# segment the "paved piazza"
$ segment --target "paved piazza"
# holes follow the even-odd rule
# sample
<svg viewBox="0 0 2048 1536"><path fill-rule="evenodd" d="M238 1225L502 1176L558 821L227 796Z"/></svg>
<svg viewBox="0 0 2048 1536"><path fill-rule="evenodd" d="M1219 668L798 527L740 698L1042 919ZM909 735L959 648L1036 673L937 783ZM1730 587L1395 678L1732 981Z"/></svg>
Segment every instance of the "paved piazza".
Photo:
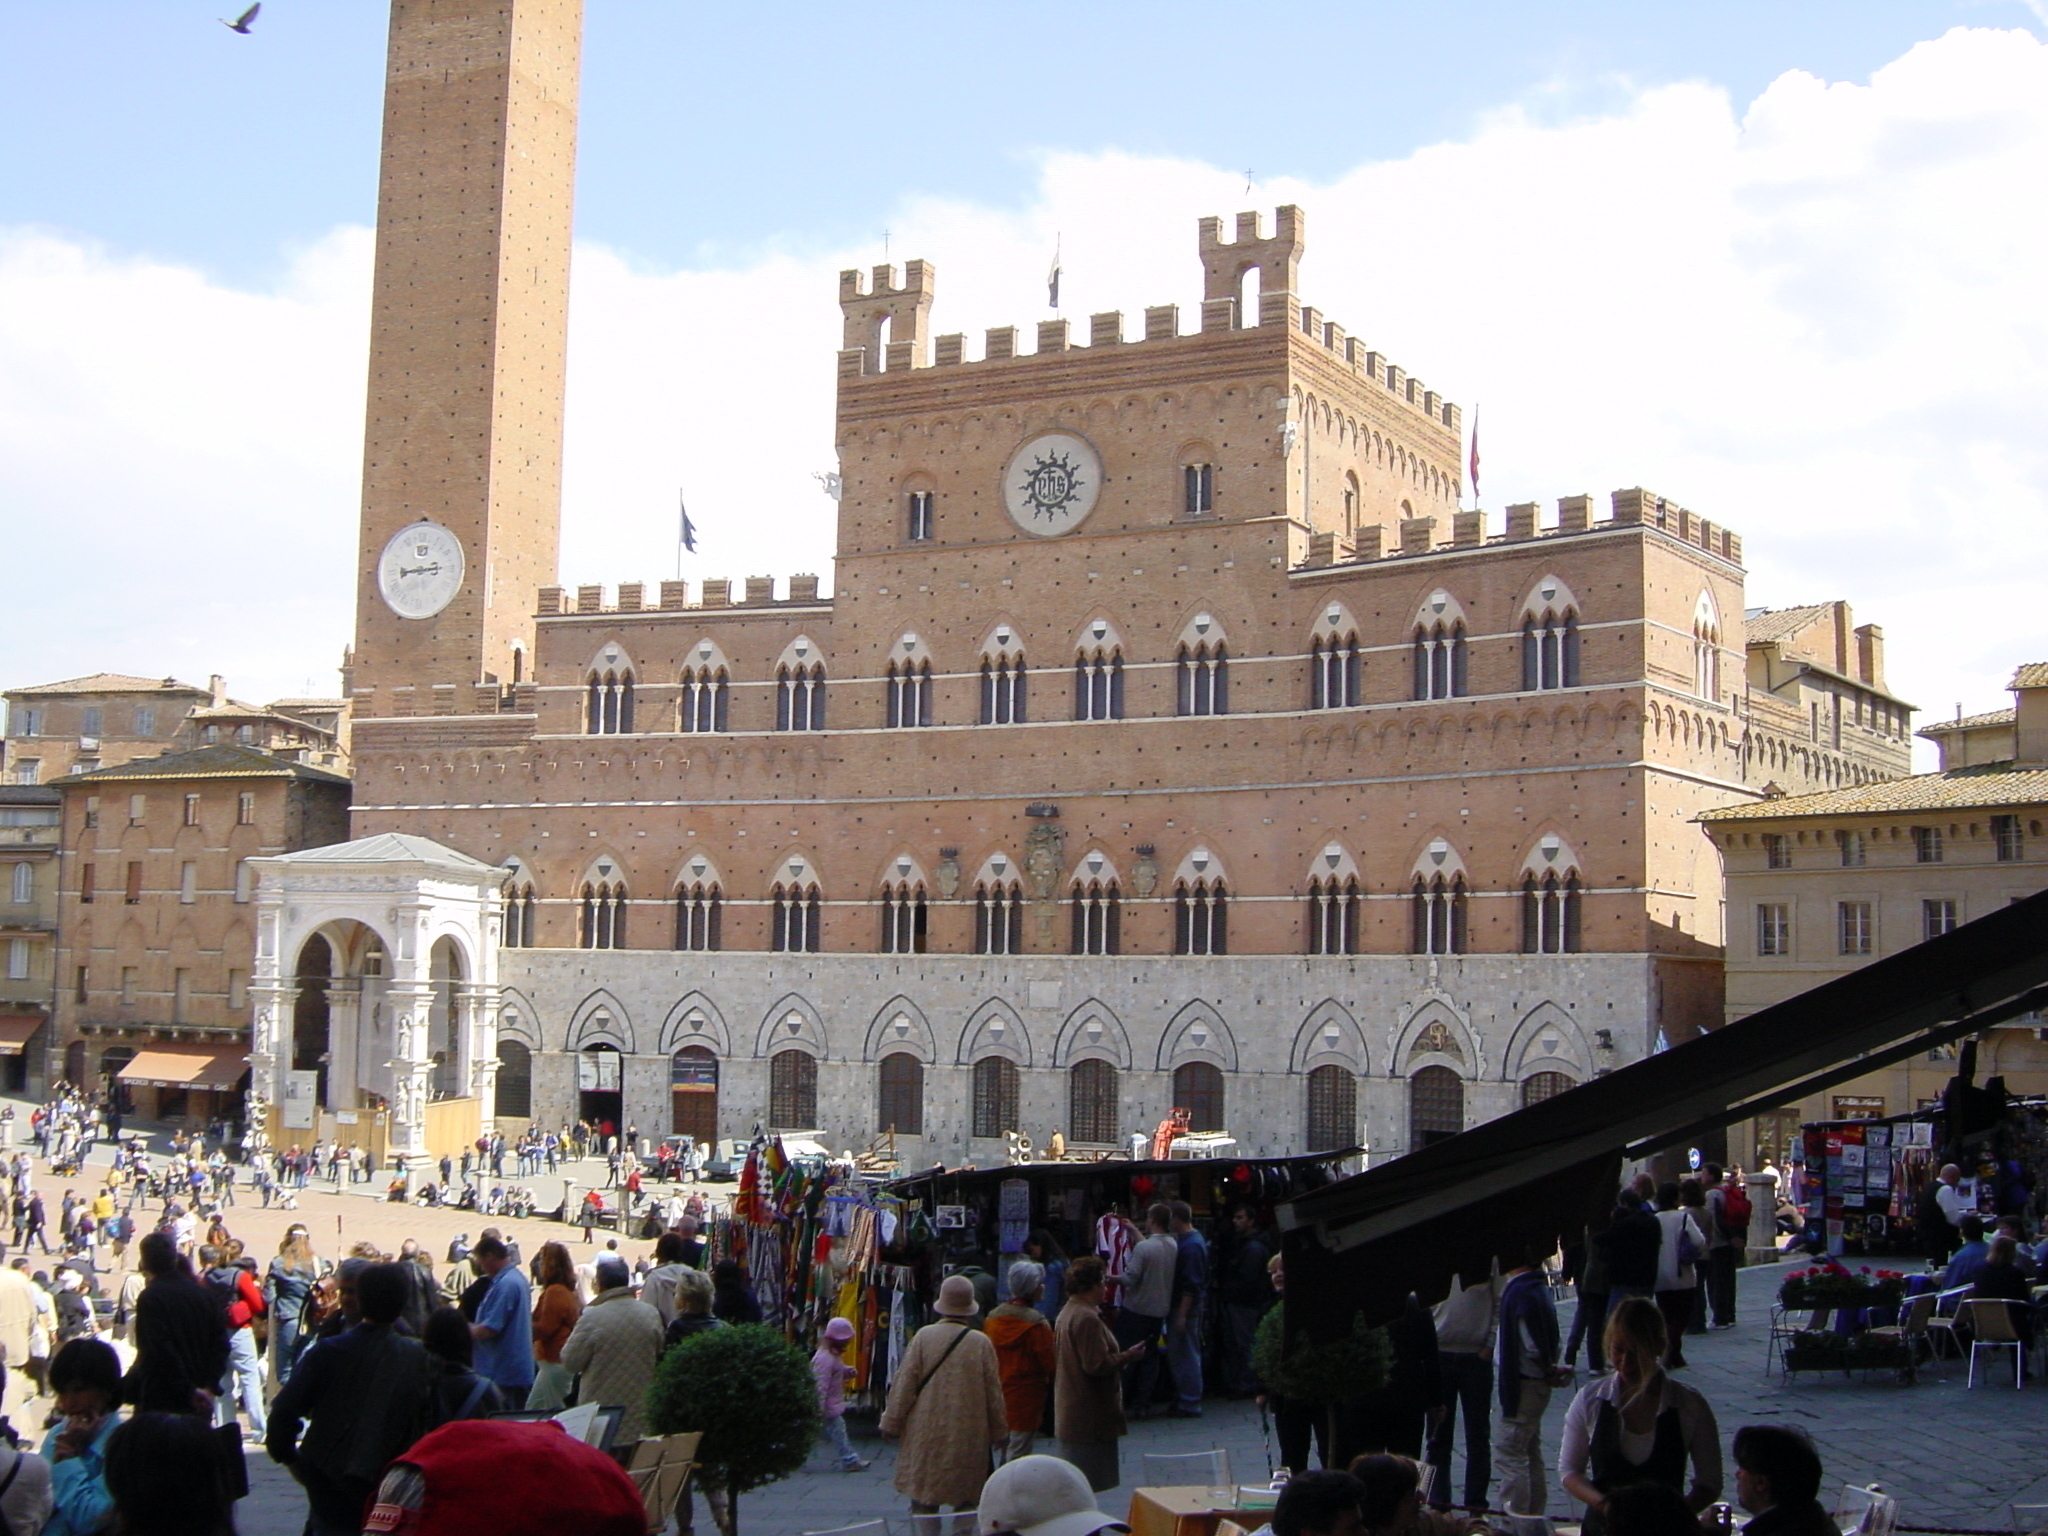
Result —
<svg viewBox="0 0 2048 1536"><path fill-rule="evenodd" d="M2009 1502L2048 1503L2048 1393L2035 1382L2016 1393L2008 1386L1964 1388L1962 1367L1950 1362L1945 1379L1924 1371L1917 1385L1902 1388L1885 1375L1848 1379L1801 1374L1790 1386L1764 1370L1766 1320L1781 1265L1743 1270L1737 1328L1688 1340L1685 1379L1708 1395L1726 1439L1744 1422L1785 1422L1807 1428L1821 1449L1831 1494L1843 1481L1878 1482L1901 1499L1901 1527L1954 1527L2003 1532L2012 1530ZM408 1236L440 1258L453 1234L493 1223L474 1214L402 1208L371 1197L367 1184L342 1195L316 1180L292 1213L246 1201L227 1213L231 1229L258 1255L270 1254L293 1218L307 1222L320 1252L331 1257L363 1238L392 1251ZM850 1417L857 1445L874 1463L864 1473L840 1474L822 1454L800 1475L745 1497L740 1514L746 1536L796 1536L874 1517L904 1515L907 1509L891 1485L894 1449L874 1436L872 1415ZM1265 1482L1269 1466L1258 1413L1251 1404L1212 1401L1203 1422L1157 1419L1135 1424L1123 1447L1127 1486L1102 1497L1104 1509L1124 1510L1144 1453L1225 1447L1237 1480ZM288 1474L251 1448L252 1496L237 1511L243 1536L300 1536L305 1506ZM496 1221L531 1253L539 1242L559 1237L581 1251L581 1230L548 1221ZM1570 1393L1554 1394L1545 1433L1546 1453L1553 1456ZM86 1189L86 1179L58 1181L39 1168L37 1178L54 1215L64 1188ZM570 1170L580 1182L604 1177L602 1163L588 1162ZM652 1245L621 1239L621 1249L635 1259ZM532 1181L552 1204L560 1180ZM1551 1513L1563 1513L1566 1500L1552 1483ZM729 1194L733 1185L712 1185L706 1194ZM23 1125L29 1106L16 1103Z"/></svg>

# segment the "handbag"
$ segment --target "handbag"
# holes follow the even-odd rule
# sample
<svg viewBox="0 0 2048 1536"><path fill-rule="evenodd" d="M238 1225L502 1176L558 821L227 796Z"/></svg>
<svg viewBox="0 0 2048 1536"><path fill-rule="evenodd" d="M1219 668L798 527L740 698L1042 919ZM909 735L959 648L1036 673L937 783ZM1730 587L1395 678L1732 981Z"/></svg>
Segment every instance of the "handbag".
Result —
<svg viewBox="0 0 2048 1536"><path fill-rule="evenodd" d="M1700 1241L1694 1235L1697 1229L1690 1212L1683 1212L1676 1233L1676 1252L1678 1264L1681 1271L1688 1269L1703 1257L1703 1250Z"/></svg>

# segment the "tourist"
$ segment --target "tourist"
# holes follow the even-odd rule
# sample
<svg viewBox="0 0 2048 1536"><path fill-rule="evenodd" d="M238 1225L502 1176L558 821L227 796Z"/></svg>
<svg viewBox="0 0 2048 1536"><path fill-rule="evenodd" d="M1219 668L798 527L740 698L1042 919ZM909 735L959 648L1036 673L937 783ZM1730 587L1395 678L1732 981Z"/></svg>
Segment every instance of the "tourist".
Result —
<svg viewBox="0 0 2048 1536"><path fill-rule="evenodd" d="M1541 1450L1542 1419L1553 1388L1568 1383L1571 1374L1558 1366L1559 1328L1539 1254L1526 1250L1504 1278L1497 1335L1498 1398L1503 1415L1494 1453L1501 1508L1512 1514L1542 1515L1547 1505L1548 1471Z"/></svg>
<svg viewBox="0 0 2048 1536"><path fill-rule="evenodd" d="M1252 1366L1252 1349L1258 1323L1275 1300L1267 1264L1274 1251L1249 1205L1240 1203L1231 1211L1229 1244L1217 1261L1217 1293L1221 1305L1222 1345L1219 1375L1223 1392L1234 1398L1250 1397L1257 1391Z"/></svg>
<svg viewBox="0 0 2048 1536"><path fill-rule="evenodd" d="M977 1536L1093 1536L1102 1531L1128 1532L1129 1527L1115 1516L1101 1512L1086 1480L1074 1466L1058 1457L1033 1455L1011 1460L991 1474L985 1486L978 1515Z"/></svg>
<svg viewBox="0 0 2048 1536"><path fill-rule="evenodd" d="M1388 1378L1379 1386L1348 1400L1339 1410L1339 1443L1332 1459L1342 1465L1361 1452L1385 1452L1420 1460L1427 1423L1442 1408L1443 1396L1438 1340L1432 1316L1412 1291L1402 1313L1384 1328L1393 1354Z"/></svg>
<svg viewBox="0 0 2048 1536"><path fill-rule="evenodd" d="M691 1244L695 1241L693 1236L688 1239L679 1228L661 1233L654 1248L654 1265L642 1279L641 1297L657 1310L665 1328L674 1318L673 1297L677 1278L683 1270L697 1268L690 1256ZM688 1222L694 1234L695 1222ZM701 1252L702 1244L696 1242L697 1249Z"/></svg>
<svg viewBox="0 0 2048 1536"><path fill-rule="evenodd" d="M1697 1261L1705 1252L1705 1235L1693 1208L1685 1203L1680 1184L1668 1181L1656 1188L1657 1220L1661 1230L1655 1291L1656 1304L1664 1314L1668 1338L1666 1365L1671 1368L1685 1368L1682 1339L1694 1305L1698 1282Z"/></svg>
<svg viewBox="0 0 2048 1536"><path fill-rule="evenodd" d="M1977 1270L1972 1284L1971 1299L2011 1302L2008 1309L2023 1343L2022 1360L2031 1350L2035 1329L2031 1301L2032 1285L2019 1264L2016 1245L2010 1236L2001 1233L1989 1242L1987 1259Z"/></svg>
<svg viewBox="0 0 2048 1536"><path fill-rule="evenodd" d="M1274 1507L1270 1528L1273 1536L1364 1536L1363 1511L1364 1488L1349 1472L1326 1470L1314 1472L1297 1472L1280 1491Z"/></svg>
<svg viewBox="0 0 2048 1536"><path fill-rule="evenodd" d="M624 1409L610 1447L623 1463L645 1432L646 1401L664 1345L664 1327L656 1309L633 1295L629 1264L615 1253L599 1258L596 1270L596 1293L584 1307L559 1355L562 1366L578 1378L577 1403Z"/></svg>
<svg viewBox="0 0 2048 1536"><path fill-rule="evenodd" d="M1358 1456L1348 1470L1361 1486L1361 1523L1369 1536L1476 1536L1487 1528L1483 1517L1477 1513L1457 1517L1423 1508L1420 1467L1414 1459L1399 1454L1377 1453Z"/></svg>
<svg viewBox="0 0 2048 1536"><path fill-rule="evenodd" d="M1989 1246L1986 1241L1982 1219L1975 1213L1962 1215L1956 1226L1956 1233L1960 1240L1944 1271L1942 1285L1946 1290L1974 1284L1978 1274L1989 1257Z"/></svg>
<svg viewBox="0 0 2048 1536"><path fill-rule="evenodd" d="M1203 1338L1210 1271L1210 1255L1207 1242L1193 1224L1191 1206L1177 1199L1169 1203L1171 1229L1176 1250L1166 1350L1176 1398L1169 1412L1173 1417L1196 1418L1203 1414Z"/></svg>
<svg viewBox="0 0 2048 1536"><path fill-rule="evenodd" d="M483 1280L490 1282L477 1301L471 1331L479 1347L475 1353L476 1368L498 1386L510 1402L524 1402L536 1376L531 1323L530 1287L523 1271L511 1261L505 1241L487 1234L479 1239L470 1256Z"/></svg>
<svg viewBox="0 0 2048 1536"><path fill-rule="evenodd" d="M263 1288L271 1319L269 1349L274 1378L280 1387L287 1381L302 1349L302 1328L308 1299L320 1277L332 1267L315 1255L306 1226L296 1223L289 1227L268 1266Z"/></svg>
<svg viewBox="0 0 2048 1536"><path fill-rule="evenodd" d="M673 1300L675 1314L664 1335L664 1353L685 1339L708 1329L728 1326L724 1320L713 1315L716 1293L712 1278L701 1271L689 1270L678 1277Z"/></svg>
<svg viewBox="0 0 2048 1536"><path fill-rule="evenodd" d="M1062 1457L1077 1466L1097 1493L1121 1485L1119 1441L1128 1432L1120 1378L1125 1365L1143 1351L1143 1344L1120 1349L1115 1335L1101 1316L1107 1272L1102 1258L1086 1254L1067 1265L1066 1298L1055 1327L1054 1426Z"/></svg>
<svg viewBox="0 0 2048 1536"><path fill-rule="evenodd" d="M730 1258L719 1260L712 1270L715 1297L712 1311L718 1319L731 1324L758 1323L763 1320L762 1310L739 1263Z"/></svg>
<svg viewBox="0 0 2048 1536"><path fill-rule="evenodd" d="M51 1467L51 1512L41 1536L91 1536L103 1529L113 1506L105 1481L106 1444L121 1422L118 1410L121 1368L114 1348L100 1339L79 1339L63 1345L52 1358L49 1374L58 1419L46 1433L41 1454Z"/></svg>
<svg viewBox="0 0 2048 1536"><path fill-rule="evenodd" d="M229 1349L220 1300L193 1275L190 1265L164 1232L147 1233L138 1244L139 1268L148 1278L135 1302L133 1321L135 1360L123 1382L123 1400L143 1412L212 1414L214 1393L228 1369Z"/></svg>
<svg viewBox="0 0 2048 1536"><path fill-rule="evenodd" d="M1819 1498L1823 1466L1810 1438L1801 1429L1774 1425L1749 1425L1737 1430L1732 1443L1737 1503L1754 1517L1744 1526L1742 1536L1840 1536L1834 1520Z"/></svg>
<svg viewBox="0 0 2048 1536"><path fill-rule="evenodd" d="M1114 1327L1118 1344L1133 1355L1133 1364L1125 1373L1126 1407L1129 1417L1149 1418L1161 1356L1158 1343L1173 1302L1174 1271L1179 1249L1171 1233L1170 1207L1158 1202L1147 1209L1146 1235L1132 1247L1121 1278L1119 1307Z"/></svg>
<svg viewBox="0 0 2048 1536"><path fill-rule="evenodd" d="M428 1315L420 1339L434 1365L429 1416L435 1424L470 1418L487 1418L509 1407L495 1385L473 1369L474 1345L467 1320L454 1307L441 1306Z"/></svg>
<svg viewBox="0 0 2048 1536"><path fill-rule="evenodd" d="M114 1529L124 1536L235 1536L233 1500L219 1444L211 1427L193 1414L140 1411L117 1428L106 1443L105 1478L114 1511ZM326 1536L327 1527L314 1527L317 1536ZM350 1535L361 1529L359 1518Z"/></svg>
<svg viewBox="0 0 2048 1536"><path fill-rule="evenodd" d="M1607 1324L1605 1344L1613 1372L1580 1390L1567 1412L1557 1467L1564 1490L1587 1505L1583 1536L1601 1536L1607 1493L1627 1484L1653 1480L1684 1490L1688 1506L1697 1514L1721 1496L1723 1472L1718 1429L1712 1410L1700 1393L1668 1376L1661 1363L1667 1345L1668 1315L1640 1298L1628 1298L1615 1308Z"/></svg>
<svg viewBox="0 0 2048 1536"><path fill-rule="evenodd" d="M1041 1228L1030 1231L1024 1246L1024 1255L1041 1266L1043 1273L1043 1289L1038 1309L1050 1319L1056 1319L1064 1305L1065 1293L1064 1283L1069 1260L1065 1250L1049 1231Z"/></svg>
<svg viewBox="0 0 2048 1536"><path fill-rule="evenodd" d="M481 1533L546 1533L550 1536L644 1536L648 1522L643 1497L616 1461L552 1425L469 1419L442 1424L408 1447L384 1475L359 1529L419 1536L477 1536Z"/></svg>
<svg viewBox="0 0 2048 1536"><path fill-rule="evenodd" d="M1489 1479L1491 1401L1494 1383L1493 1346L1502 1283L1497 1272L1474 1284L1458 1283L1435 1311L1439 1373L1445 1409L1429 1437L1428 1460L1434 1470L1433 1497L1438 1506L1451 1503L1451 1456L1461 1411L1465 1436L1464 1505L1475 1510L1484 1508ZM1583 1313L1588 1303L1582 1291L1578 1308Z"/></svg>
<svg viewBox="0 0 2048 1536"><path fill-rule="evenodd" d="M845 1351L855 1334L853 1323L847 1318L836 1316L828 1320L823 1330L819 1346L812 1356L811 1365L819 1396L822 1434L835 1453L840 1470L850 1472L864 1470L870 1463L859 1456L852 1448L844 1420L846 1383L855 1375L855 1369L844 1360Z"/></svg>
<svg viewBox="0 0 2048 1536"><path fill-rule="evenodd" d="M0 1395L0 1414L11 1416L21 1411L35 1394L35 1385L28 1373L31 1341L37 1331L37 1307L34 1284L25 1273L0 1261L0 1364L4 1364L5 1380L4 1395ZM0 1250L0 1260L4 1260L4 1250Z"/></svg>
<svg viewBox="0 0 2048 1536"><path fill-rule="evenodd" d="M311 1536L360 1536L364 1508L386 1465L429 1427L435 1367L422 1344L395 1329L411 1287L397 1264L367 1264L354 1277L353 1286L361 1320L356 1326L309 1349L273 1403L266 1445L272 1458L292 1471L307 1493Z"/></svg>
<svg viewBox="0 0 2048 1536"><path fill-rule="evenodd" d="M919 1330L902 1356L879 1426L884 1437L901 1439L893 1486L909 1500L912 1515L931 1515L950 1505L958 1514L976 1508L990 1468L990 1448L1004 1444L1008 1432L994 1346L972 1325L978 1309L971 1280L956 1274L942 1281L933 1309L936 1320Z"/></svg>
<svg viewBox="0 0 2048 1536"><path fill-rule="evenodd" d="M1727 1181L1719 1164L1705 1163L1702 1180L1707 1211L1703 1221L1707 1234L1706 1302L1711 1327L1719 1329L1735 1326L1737 1269L1747 1242L1747 1193Z"/></svg>
<svg viewBox="0 0 2048 1536"><path fill-rule="evenodd" d="M1054 1376L1056 1344L1053 1328L1037 1307L1043 1291L1043 1269L1027 1258L1013 1261L1006 1278L1011 1299L989 1312L983 1328L995 1348L1009 1432L1003 1460L1014 1460L1030 1454L1043 1421Z"/></svg>
<svg viewBox="0 0 2048 1536"><path fill-rule="evenodd" d="M222 1303L228 1344L228 1364L221 1378L215 1408L215 1423L222 1426L234 1423L237 1397L248 1417L250 1437L260 1440L266 1427L262 1367L256 1346L253 1322L266 1311L261 1289L245 1268L229 1262L221 1249L209 1244L199 1249L204 1282Z"/></svg>
<svg viewBox="0 0 2048 1536"><path fill-rule="evenodd" d="M530 1409L557 1410L565 1406L574 1375L562 1364L561 1353L581 1314L584 1305L577 1294L573 1262L566 1246L553 1240L542 1245L535 1258L535 1278L540 1288L532 1320L535 1377L524 1405Z"/></svg>

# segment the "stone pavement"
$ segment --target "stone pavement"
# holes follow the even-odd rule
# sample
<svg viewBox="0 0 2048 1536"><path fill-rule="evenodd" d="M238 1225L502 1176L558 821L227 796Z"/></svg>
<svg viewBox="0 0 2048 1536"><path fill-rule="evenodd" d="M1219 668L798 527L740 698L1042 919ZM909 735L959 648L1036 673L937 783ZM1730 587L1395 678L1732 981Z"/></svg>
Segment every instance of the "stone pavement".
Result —
<svg viewBox="0 0 2048 1536"><path fill-rule="evenodd" d="M1887 1373L1848 1379L1803 1373L1787 1384L1764 1368L1768 1314L1784 1265L1743 1270L1737 1327L1686 1340L1690 1365L1682 1377L1703 1392L1716 1411L1725 1448L1736 1427L1755 1421L1800 1425L1814 1437L1825 1463L1829 1503L1843 1482L1878 1482L1901 1500L1901 1527L1951 1526L2006 1533L2012 1529L2008 1502L2048 1503L2048 1393L2037 1382L2016 1393L2008 1384L1965 1390L1963 1367L1950 1362L1945 1381L1923 1370L1916 1386L1899 1386ZM874 1437L872 1415L853 1423L856 1446L874 1462L866 1472L842 1474L821 1454L801 1474L742 1498L739 1514L743 1536L797 1536L867 1519L904 1516L908 1508L891 1486L894 1450ZM1141 1455L1225 1448L1237 1482L1264 1484L1270 1466L1257 1410L1251 1403L1213 1402L1201 1422L1158 1418L1134 1424L1122 1447L1126 1486L1101 1497L1102 1508L1122 1512L1142 1475ZM239 1510L242 1536L299 1536L304 1508L287 1476L258 1455L251 1458L252 1496ZM1544 1436L1545 1454L1553 1463L1569 1392L1554 1393ZM1552 1479L1550 1513L1563 1516L1569 1504Z"/></svg>

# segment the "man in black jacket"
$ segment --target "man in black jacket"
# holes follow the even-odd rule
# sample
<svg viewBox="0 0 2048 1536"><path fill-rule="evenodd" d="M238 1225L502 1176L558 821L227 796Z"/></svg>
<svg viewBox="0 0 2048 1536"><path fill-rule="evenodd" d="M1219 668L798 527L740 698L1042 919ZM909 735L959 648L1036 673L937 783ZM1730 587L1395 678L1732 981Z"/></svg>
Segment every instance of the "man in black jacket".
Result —
<svg viewBox="0 0 2048 1536"><path fill-rule="evenodd" d="M1823 1473L1822 1463L1808 1435L1788 1426L1750 1425L1737 1430L1732 1447L1736 1467L1735 1489L1740 1505L1754 1516L1743 1528L1743 1536L1838 1536L1832 1517L1818 1499Z"/></svg>
<svg viewBox="0 0 2048 1536"><path fill-rule="evenodd" d="M1617 1208L1606 1232L1593 1237L1605 1256L1610 1310L1626 1296L1654 1297L1662 1230L1656 1216L1644 1207L1642 1197L1630 1188L1622 1188L1617 1197Z"/></svg>
<svg viewBox="0 0 2048 1536"><path fill-rule="evenodd" d="M166 1234L152 1231L138 1244L138 1266L148 1279L134 1306L133 1334L137 1358L122 1383L122 1399L140 1411L211 1414L215 1394L229 1363L226 1311L219 1296L200 1281Z"/></svg>

